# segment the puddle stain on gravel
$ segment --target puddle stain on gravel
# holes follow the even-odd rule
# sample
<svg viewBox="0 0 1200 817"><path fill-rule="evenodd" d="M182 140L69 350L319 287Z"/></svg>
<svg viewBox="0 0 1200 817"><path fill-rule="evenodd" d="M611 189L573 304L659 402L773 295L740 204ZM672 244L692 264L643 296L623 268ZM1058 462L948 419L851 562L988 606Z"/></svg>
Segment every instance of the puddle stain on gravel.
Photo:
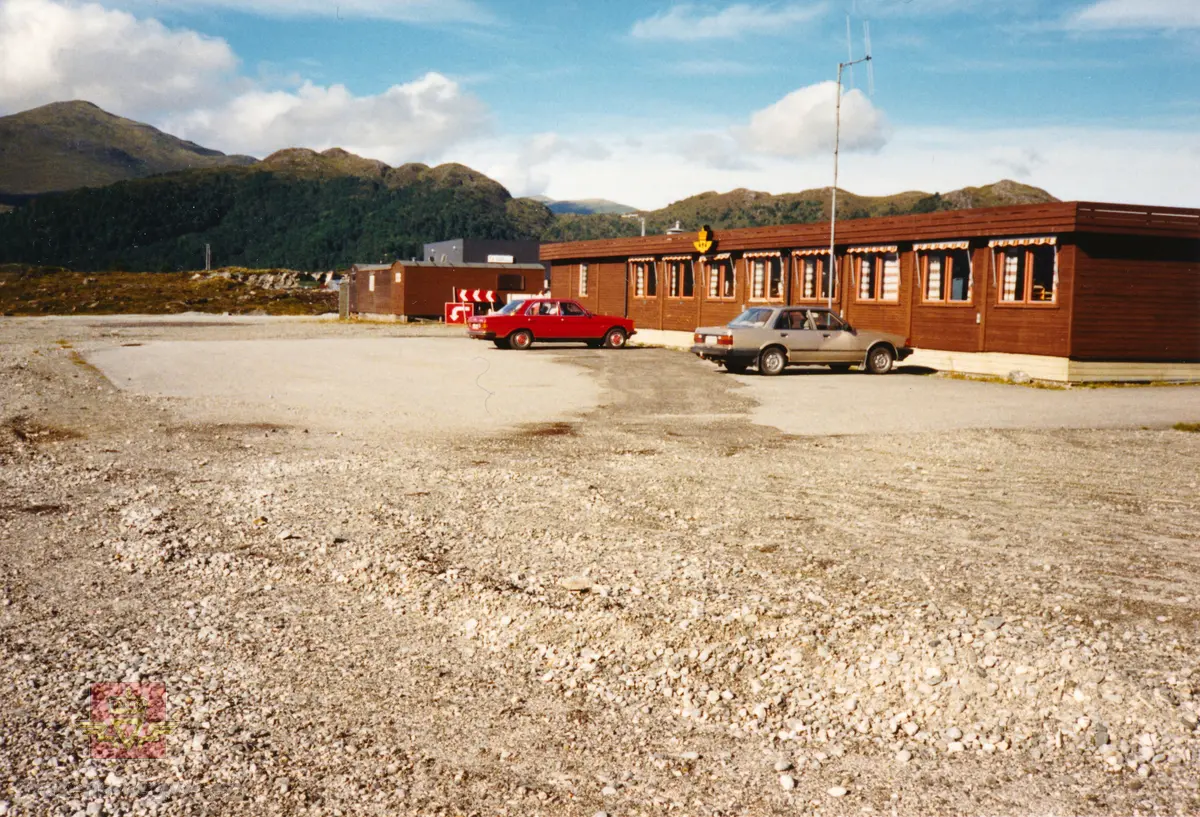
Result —
<svg viewBox="0 0 1200 817"><path fill-rule="evenodd" d="M0 516L14 513L18 513L32 515L45 515L65 513L68 509L65 506L57 504L34 504L32 505L0 505Z"/></svg>
<svg viewBox="0 0 1200 817"><path fill-rule="evenodd" d="M241 435L269 435L292 430L290 426L264 422L254 423L232 423L194 424L171 426L164 427L163 431L168 434L187 434L217 438L230 438Z"/></svg>
<svg viewBox="0 0 1200 817"><path fill-rule="evenodd" d="M534 438L574 436L579 436L574 424L563 422L552 422L550 423L543 423L525 424L518 430L515 436L526 438Z"/></svg>
<svg viewBox="0 0 1200 817"><path fill-rule="evenodd" d="M6 429L20 441L36 445L68 441L83 438L82 434L71 429L47 425L36 422L22 416L17 416L4 423L2 427Z"/></svg>

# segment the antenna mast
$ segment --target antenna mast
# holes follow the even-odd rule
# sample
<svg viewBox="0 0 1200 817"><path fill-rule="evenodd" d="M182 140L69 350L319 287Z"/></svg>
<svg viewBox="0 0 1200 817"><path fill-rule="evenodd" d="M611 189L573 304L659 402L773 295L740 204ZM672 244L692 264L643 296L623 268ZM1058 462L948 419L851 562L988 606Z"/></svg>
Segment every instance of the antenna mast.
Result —
<svg viewBox="0 0 1200 817"><path fill-rule="evenodd" d="M828 288L827 293L828 307L832 312L834 284L836 272L836 206L839 164L840 132L840 116L842 80L844 69L863 62L867 63L871 88L873 93L873 71L870 71L872 59L869 42L869 30L864 22L864 31L867 38L865 57L838 64L836 95L834 165L833 187L831 193L830 236L829 265L826 275Z"/></svg>

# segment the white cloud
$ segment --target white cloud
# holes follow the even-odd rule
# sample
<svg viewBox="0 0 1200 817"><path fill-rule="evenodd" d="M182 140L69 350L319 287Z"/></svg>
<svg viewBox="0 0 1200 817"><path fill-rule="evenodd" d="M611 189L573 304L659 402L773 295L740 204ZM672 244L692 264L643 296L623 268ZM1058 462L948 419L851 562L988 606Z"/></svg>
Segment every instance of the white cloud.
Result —
<svg viewBox="0 0 1200 817"><path fill-rule="evenodd" d="M490 23L495 21L494 16L473 0L177 0L171 5L184 9L223 9L275 17L314 17L379 19L411 23L444 23L449 22ZM147 0L117 0L117 4L124 5L136 10L151 9L157 4Z"/></svg>
<svg viewBox="0 0 1200 817"><path fill-rule="evenodd" d="M1008 178L1042 187L1061 199L1196 207L1195 190L1200 190L1200 149L1190 132L1081 128L985 129L931 128L898 129L890 142L876 152L842 156L840 187L865 195L885 195L907 190L942 192ZM613 154L605 161L584 161L571 157L552 157L538 168L549 183L542 192L559 199L602 197L650 210L707 190L726 191L743 187L777 194L830 186L832 174L832 156L822 155L804 158L757 157L731 149L731 156L707 155L680 148L696 140L720 147L722 135L698 131L641 133L636 141L619 134L601 140ZM503 169L519 147L519 139L464 144L457 152L460 159L510 186L515 195L525 193ZM730 156L753 161L728 162Z"/></svg>
<svg viewBox="0 0 1200 817"><path fill-rule="evenodd" d="M1172 30L1177 29L1200 28L1200 3L1195 0L1100 0L1070 15L1068 23L1071 27L1082 29L1161 29Z"/></svg>
<svg viewBox="0 0 1200 817"><path fill-rule="evenodd" d="M220 150L262 156L286 147L298 146L321 150L337 146L358 154L392 164L437 158L456 141L488 129L489 115L483 103L446 77L432 72L412 82L394 86L375 96L355 96L342 85L320 86L307 82L295 91L252 90L234 97L219 107L194 111L167 121L167 129L180 136Z"/></svg>
<svg viewBox="0 0 1200 817"><path fill-rule="evenodd" d="M828 81L796 90L772 105L752 114L748 127L738 128L734 132L740 142L752 151L768 155L788 157L803 157L832 152L835 140L836 82ZM843 95L841 109L841 148L846 151L879 149L887 142L888 126L884 116L861 91L852 90Z"/></svg>
<svg viewBox="0 0 1200 817"><path fill-rule="evenodd" d="M779 34L811 21L823 14L828 6L824 3L805 5L760 6L738 3L708 14L692 4L677 4L665 12L635 22L630 33L636 39L691 41L711 39L736 39L746 35L760 35Z"/></svg>
<svg viewBox="0 0 1200 817"><path fill-rule="evenodd" d="M188 30L171 30L155 20L140 20L126 12L109 10L95 3L80 4L50 0L2 0L0 8L0 110L15 111L55 101L85 99L110 110L133 116L153 111L180 110L212 98L214 86L223 81L238 63L227 42Z"/></svg>

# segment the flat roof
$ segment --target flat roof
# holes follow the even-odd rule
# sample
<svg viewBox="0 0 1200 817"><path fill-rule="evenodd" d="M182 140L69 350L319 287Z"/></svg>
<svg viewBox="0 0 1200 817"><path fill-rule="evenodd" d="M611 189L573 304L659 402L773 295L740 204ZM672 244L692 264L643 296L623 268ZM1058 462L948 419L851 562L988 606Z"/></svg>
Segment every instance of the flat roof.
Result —
<svg viewBox="0 0 1200 817"><path fill-rule="evenodd" d="M437 268L448 269L488 269L500 271L507 270L539 270L544 272L544 266L539 263L486 263L476 262L450 263L441 263L430 261L397 261L395 264L406 267Z"/></svg>
<svg viewBox="0 0 1200 817"><path fill-rule="evenodd" d="M1200 209L1080 202L1055 202L1049 203L943 211L935 213L839 220L837 226L838 246L937 240L1004 237L1083 232L1088 233L1136 235L1169 238L1200 239ZM697 254L693 246L700 224L694 230L679 234L607 239L542 244L540 258L545 261L576 259L636 257L640 255ZM818 248L829 248L830 226L827 222L713 230L714 252Z"/></svg>

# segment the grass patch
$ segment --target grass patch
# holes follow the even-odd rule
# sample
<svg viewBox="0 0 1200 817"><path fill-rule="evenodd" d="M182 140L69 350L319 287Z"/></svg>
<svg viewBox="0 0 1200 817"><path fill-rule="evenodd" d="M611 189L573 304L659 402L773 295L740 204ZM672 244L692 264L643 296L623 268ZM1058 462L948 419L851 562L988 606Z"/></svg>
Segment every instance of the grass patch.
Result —
<svg viewBox="0 0 1200 817"><path fill-rule="evenodd" d="M1200 433L1200 423L1189 423L1179 422L1174 425L1173 429L1178 431L1196 433Z"/></svg>
<svg viewBox="0 0 1200 817"><path fill-rule="evenodd" d="M10 316L142 314L172 314L191 311L224 314L313 315L337 312L337 293L303 286L287 289L259 289L251 271L236 270L238 278L183 272L156 273L146 272L121 272L85 273L61 269L4 265L0 269L0 314ZM70 348L69 341L58 340L59 347Z"/></svg>
<svg viewBox="0 0 1200 817"><path fill-rule="evenodd" d="M1075 384L1076 388L1099 389L1126 388L1155 388L1178 387L1195 387L1200 386L1199 382L1169 381L1109 381L1105 382L1087 382Z"/></svg>
<svg viewBox="0 0 1200 817"><path fill-rule="evenodd" d="M1031 380L1027 382L1015 382L1007 378L990 375L977 375L948 372L938 372L936 377L947 379L965 381L997 384L1047 390L1066 390L1072 388L1071 384L1039 380Z"/></svg>

